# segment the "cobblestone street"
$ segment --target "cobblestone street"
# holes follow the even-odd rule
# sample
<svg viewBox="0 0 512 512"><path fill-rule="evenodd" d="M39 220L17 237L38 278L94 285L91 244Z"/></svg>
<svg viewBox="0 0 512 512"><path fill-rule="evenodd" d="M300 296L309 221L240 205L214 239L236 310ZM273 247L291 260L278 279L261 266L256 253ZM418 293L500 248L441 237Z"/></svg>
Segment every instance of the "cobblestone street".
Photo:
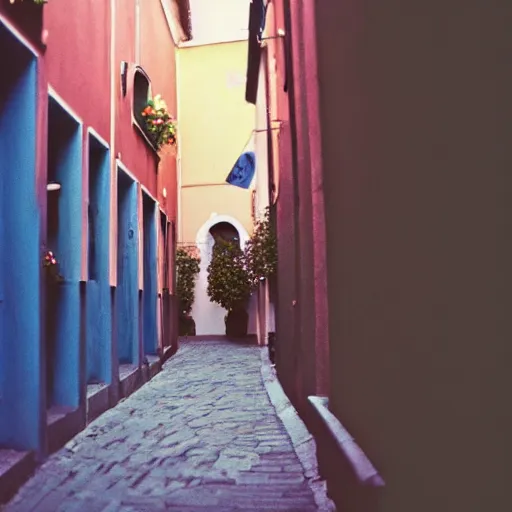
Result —
<svg viewBox="0 0 512 512"><path fill-rule="evenodd" d="M134 394L98 419L46 462L5 508L5 512L71 512L76 511L93 512L214 511L227 512L237 510L306 512L319 510L301 464L288 434L269 398L262 378L260 348L220 342L184 342L175 356L169 360L160 374Z"/></svg>

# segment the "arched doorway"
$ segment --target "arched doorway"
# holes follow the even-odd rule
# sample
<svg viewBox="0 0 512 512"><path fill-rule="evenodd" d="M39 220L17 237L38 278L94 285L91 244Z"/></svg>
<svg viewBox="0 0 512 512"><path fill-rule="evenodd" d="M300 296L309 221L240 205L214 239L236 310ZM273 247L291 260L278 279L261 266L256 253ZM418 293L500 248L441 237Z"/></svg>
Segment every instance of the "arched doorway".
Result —
<svg viewBox="0 0 512 512"><path fill-rule="evenodd" d="M209 233L213 238L215 243L218 239L223 240L227 242L231 242L235 243L240 247L240 237L239 233L235 227L231 224L227 222L219 222L210 228Z"/></svg>
<svg viewBox="0 0 512 512"><path fill-rule="evenodd" d="M207 294L207 269L211 260L212 252L215 241L218 237L239 243L242 251L249 238L248 232L238 220L228 215L213 215L200 229L196 237L196 245L199 249L201 261L199 274L196 282L194 303L192 313L196 326L196 335L225 335L224 318L227 312L216 304L211 302ZM249 323L248 330L249 334L254 334L256 330L255 304L252 298L249 307Z"/></svg>

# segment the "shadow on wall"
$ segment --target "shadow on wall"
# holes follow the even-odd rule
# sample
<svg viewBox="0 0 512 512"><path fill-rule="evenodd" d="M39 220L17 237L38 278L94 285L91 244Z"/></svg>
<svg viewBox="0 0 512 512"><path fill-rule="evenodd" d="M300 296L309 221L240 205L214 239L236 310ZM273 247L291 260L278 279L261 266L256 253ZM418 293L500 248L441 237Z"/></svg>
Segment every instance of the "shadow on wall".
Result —
<svg viewBox="0 0 512 512"><path fill-rule="evenodd" d="M118 259L117 263L118 281L116 294L118 326L117 341L119 363L138 365L140 357L139 350L139 294L138 271L138 233L137 184L118 167Z"/></svg>
<svg viewBox="0 0 512 512"><path fill-rule="evenodd" d="M143 301L143 341L144 355L156 355L158 346L157 317L157 286L158 288L157 275L158 262L157 255L157 228L156 221L157 209L155 201L145 193L143 193L143 276L144 280Z"/></svg>
<svg viewBox="0 0 512 512"><path fill-rule="evenodd" d="M59 270L64 279L60 284L48 280L46 288L45 306L46 316L46 350L47 406L57 405L61 406L78 407L79 401L80 294L79 286L80 274L81 244L82 160L82 128L76 119L55 99L50 96L48 110L48 182L55 182L61 185L60 191L48 191L47 214L47 248L54 252L59 263Z"/></svg>
<svg viewBox="0 0 512 512"><path fill-rule="evenodd" d="M108 148L104 147L100 141L90 134L89 139L89 189L88 222L89 229L88 248L87 315L87 350L86 355L87 383L111 383L112 320L111 295L109 280L109 234L110 212L110 165Z"/></svg>

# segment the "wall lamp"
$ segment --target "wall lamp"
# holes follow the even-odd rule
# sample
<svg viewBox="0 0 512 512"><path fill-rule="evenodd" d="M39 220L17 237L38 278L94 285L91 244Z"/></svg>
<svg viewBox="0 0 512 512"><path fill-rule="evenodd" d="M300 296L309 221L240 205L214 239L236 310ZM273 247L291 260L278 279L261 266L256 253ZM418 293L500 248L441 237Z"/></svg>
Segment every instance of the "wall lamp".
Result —
<svg viewBox="0 0 512 512"><path fill-rule="evenodd" d="M47 192L56 191L60 190L61 188L61 184L57 182L49 182L47 185Z"/></svg>
<svg viewBox="0 0 512 512"><path fill-rule="evenodd" d="M127 80L128 68L128 64L126 61L122 61L120 65L121 82L121 86L122 96L126 96L127 88Z"/></svg>

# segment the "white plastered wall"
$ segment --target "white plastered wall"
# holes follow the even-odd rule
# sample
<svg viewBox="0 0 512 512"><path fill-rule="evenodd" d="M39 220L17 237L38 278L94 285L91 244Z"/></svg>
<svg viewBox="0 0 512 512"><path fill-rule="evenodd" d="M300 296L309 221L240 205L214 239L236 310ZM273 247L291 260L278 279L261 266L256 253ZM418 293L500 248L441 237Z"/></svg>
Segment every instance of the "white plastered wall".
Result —
<svg viewBox="0 0 512 512"><path fill-rule="evenodd" d="M269 168L268 131L271 127L268 126L267 109L267 88L266 83L267 61L267 51L264 49L261 60L258 81L258 90L255 115L256 119L255 151L256 153L256 183L255 187L256 193L255 204L256 208L256 221L262 218L266 209L269 205ZM274 322L274 308L269 299L269 294L268 283L262 283L258 291L260 298L258 301L257 312L258 317L257 326L258 341L260 345L264 345L268 343L268 332L275 331Z"/></svg>
<svg viewBox="0 0 512 512"><path fill-rule="evenodd" d="M207 294L207 269L210 262L214 243L214 239L210 233L210 229L217 224L224 222L231 224L238 232L240 240L240 245L243 250L249 238L249 234L241 223L236 219L229 215L220 215L213 212L210 217L199 230L196 237L196 245L199 251L201 260L200 265L200 271L196 280L195 293L195 298L191 313L196 325L196 335L225 335L225 324L224 319L226 314L226 310L211 301ZM256 334L257 325L256 316L257 305L256 297L252 297L248 309L249 317L248 334Z"/></svg>

